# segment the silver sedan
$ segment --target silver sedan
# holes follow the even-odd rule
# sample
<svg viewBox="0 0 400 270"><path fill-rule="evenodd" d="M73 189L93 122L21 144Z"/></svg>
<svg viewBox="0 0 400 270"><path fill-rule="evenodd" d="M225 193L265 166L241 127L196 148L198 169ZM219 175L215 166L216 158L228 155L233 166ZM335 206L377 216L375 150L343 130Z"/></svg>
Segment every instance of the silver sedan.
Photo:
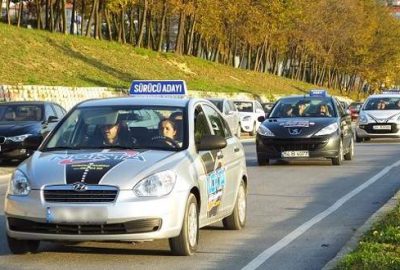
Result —
<svg viewBox="0 0 400 270"><path fill-rule="evenodd" d="M24 147L33 148L40 146L38 150L17 168L10 181L5 203L8 243L12 252L18 254L37 251L41 240L58 241L143 241L168 238L172 252L177 255L191 255L197 250L200 228L222 220L226 229L239 230L245 225L246 217L247 183L248 179L243 147L238 138L232 135L229 127L217 109L211 102L199 99L143 98L130 98L89 100L79 104L70 111L42 143L40 137L30 136L24 142Z"/></svg>

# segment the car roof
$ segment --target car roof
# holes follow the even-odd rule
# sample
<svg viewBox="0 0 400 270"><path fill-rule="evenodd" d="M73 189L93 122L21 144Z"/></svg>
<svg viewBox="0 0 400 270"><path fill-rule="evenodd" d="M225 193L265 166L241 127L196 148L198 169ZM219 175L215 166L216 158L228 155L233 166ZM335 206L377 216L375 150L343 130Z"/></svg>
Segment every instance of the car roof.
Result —
<svg viewBox="0 0 400 270"><path fill-rule="evenodd" d="M112 98L96 99L84 101L79 104L78 107L85 107L108 106L124 106L128 105L159 106L185 107L191 99L185 98L162 98L128 97L118 97L116 98Z"/></svg>
<svg viewBox="0 0 400 270"><path fill-rule="evenodd" d="M42 105L46 103L51 103L53 102L43 101L9 101L5 102L0 102L0 105Z"/></svg>
<svg viewBox="0 0 400 270"><path fill-rule="evenodd" d="M370 96L369 95L368 99L371 98L390 98L394 97L396 98L400 98L400 94L375 94Z"/></svg>
<svg viewBox="0 0 400 270"><path fill-rule="evenodd" d="M293 96L288 96L280 98L280 100L294 99L303 98L308 98L313 99L311 98L318 99L325 98L330 99L334 98L333 97L329 95L322 97L317 97L306 95L291 95Z"/></svg>

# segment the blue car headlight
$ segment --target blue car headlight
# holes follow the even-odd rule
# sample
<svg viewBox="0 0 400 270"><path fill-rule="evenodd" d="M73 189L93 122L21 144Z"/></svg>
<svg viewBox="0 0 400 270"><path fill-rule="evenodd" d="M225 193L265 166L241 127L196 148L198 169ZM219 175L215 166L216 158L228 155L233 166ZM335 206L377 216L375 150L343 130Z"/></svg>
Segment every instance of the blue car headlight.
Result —
<svg viewBox="0 0 400 270"><path fill-rule="evenodd" d="M273 132L263 125L260 125L257 131L257 133L261 135L262 136L271 137L276 136L273 133Z"/></svg>
<svg viewBox="0 0 400 270"><path fill-rule="evenodd" d="M20 142L24 141L27 137L31 136L33 134L25 134L16 136L10 137L7 138L7 139L12 141L15 142Z"/></svg>
<svg viewBox="0 0 400 270"><path fill-rule="evenodd" d="M315 136L319 136L328 135L333 133L337 131L338 129L339 128L337 123L332 123L334 124L331 124L325 127L315 134Z"/></svg>

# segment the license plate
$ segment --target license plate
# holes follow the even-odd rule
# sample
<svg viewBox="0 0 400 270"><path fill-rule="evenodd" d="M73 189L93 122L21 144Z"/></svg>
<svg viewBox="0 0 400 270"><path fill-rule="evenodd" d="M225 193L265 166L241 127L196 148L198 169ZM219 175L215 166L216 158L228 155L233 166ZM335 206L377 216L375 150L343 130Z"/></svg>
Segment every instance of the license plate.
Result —
<svg viewBox="0 0 400 270"><path fill-rule="evenodd" d="M296 157L309 157L309 151L285 151L281 153L281 155L283 158Z"/></svg>
<svg viewBox="0 0 400 270"><path fill-rule="evenodd" d="M376 130L391 130L391 125L377 125L373 126L373 129Z"/></svg>
<svg viewBox="0 0 400 270"><path fill-rule="evenodd" d="M103 207L92 207L88 208L74 207L48 207L46 210L46 221L49 223L79 224L102 224L106 223L108 217L108 213L107 208Z"/></svg>

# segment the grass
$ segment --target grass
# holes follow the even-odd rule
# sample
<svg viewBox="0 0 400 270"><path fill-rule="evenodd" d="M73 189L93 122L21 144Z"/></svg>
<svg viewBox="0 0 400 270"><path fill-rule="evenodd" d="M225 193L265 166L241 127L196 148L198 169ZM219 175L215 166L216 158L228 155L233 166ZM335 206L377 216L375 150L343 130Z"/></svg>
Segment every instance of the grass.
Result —
<svg viewBox="0 0 400 270"><path fill-rule="evenodd" d="M190 90L229 92L245 92L257 94L272 95L301 94L317 86L276 76L239 69L203 60L195 57L179 56L172 53L158 53L151 50L134 48L130 45L124 45L114 42L102 41L84 37L65 35L30 29L24 29L0 23L0 84L58 85L63 86L98 86L116 88L128 88L132 80L139 79L182 79L186 81ZM337 91L329 91L333 94L337 94Z"/></svg>
<svg viewBox="0 0 400 270"><path fill-rule="evenodd" d="M367 270L373 270L380 269L384 270L395 269L400 269L400 202L397 207L385 217L375 224L371 230L363 236L357 249L343 258L338 265L336 269L339 270L345 270L349 269L356 270L360 269Z"/></svg>

